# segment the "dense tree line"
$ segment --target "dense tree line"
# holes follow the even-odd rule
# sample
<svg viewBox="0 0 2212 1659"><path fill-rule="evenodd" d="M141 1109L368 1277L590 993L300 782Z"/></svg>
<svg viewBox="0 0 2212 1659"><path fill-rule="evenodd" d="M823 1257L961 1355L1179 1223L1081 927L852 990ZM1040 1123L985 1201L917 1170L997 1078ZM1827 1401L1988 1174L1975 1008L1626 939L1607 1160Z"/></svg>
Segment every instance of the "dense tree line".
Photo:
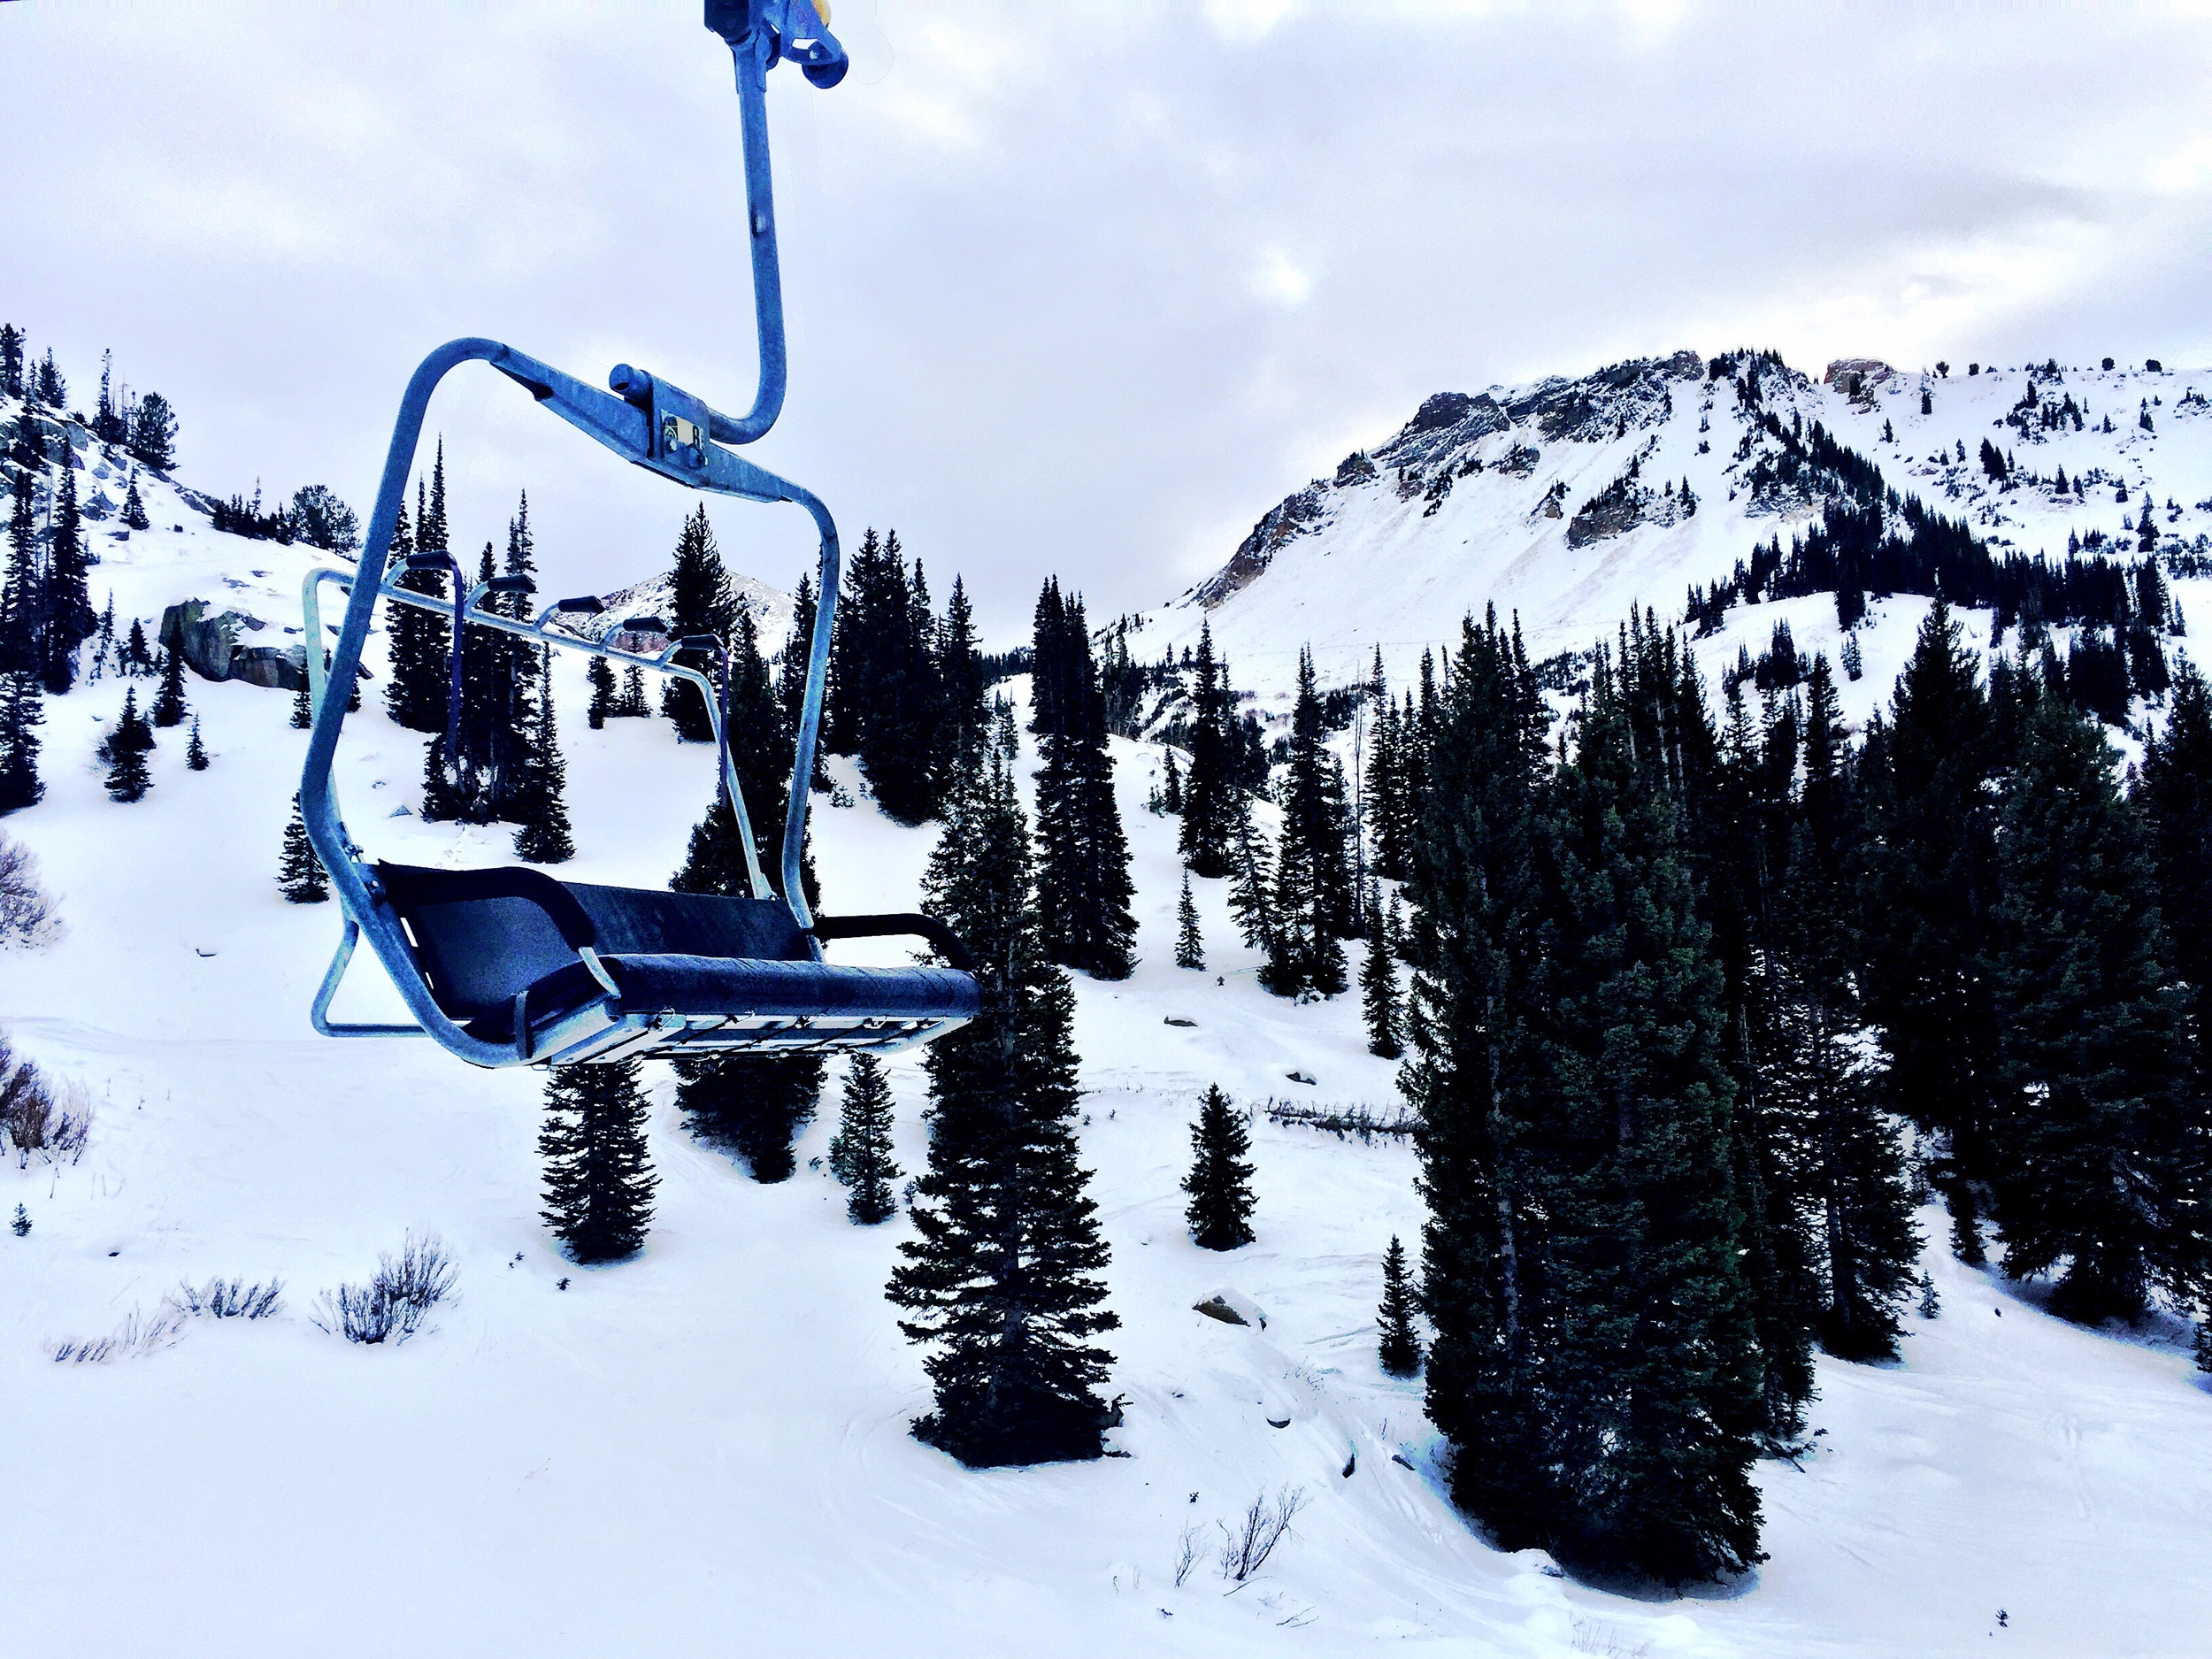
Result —
<svg viewBox="0 0 2212 1659"><path fill-rule="evenodd" d="M1507 1547L1540 1543L1581 1564L1679 1580L1734 1572L1759 1558L1752 1458L1802 1433L1816 1349L1858 1361L1893 1356L1919 1251L1902 1123L1915 1125L1926 1171L1952 1209L1954 1248L1979 1261L1993 1233L2010 1276L2054 1275L2053 1309L2078 1319L2139 1317L2156 1296L2185 1310L2212 1291L2204 1206L2212 1139L2200 1010L2212 734L2201 680L2185 670L2131 797L2099 726L2023 651L1984 679L1939 601L1886 715L1849 746L1824 658L1786 689L1730 682L1716 717L1688 652L1646 615L1599 652L1568 742L1555 745L1526 658L1494 620L1470 626L1445 675L1384 718L1363 803L1383 874L1403 877L1414 910L1404 1087L1424 1114L1429 1411L1455 1447L1454 1493ZM2177 933L2162 904L2200 925Z"/></svg>
<svg viewBox="0 0 2212 1659"><path fill-rule="evenodd" d="M981 741L988 718L984 667L977 650L972 615L963 582L956 577L943 617L935 615L921 561L908 569L895 530L879 538L871 527L849 561L837 620L822 744L828 753L856 756L880 807L898 822L913 825L937 815ZM810 630L811 603L803 620Z"/></svg>

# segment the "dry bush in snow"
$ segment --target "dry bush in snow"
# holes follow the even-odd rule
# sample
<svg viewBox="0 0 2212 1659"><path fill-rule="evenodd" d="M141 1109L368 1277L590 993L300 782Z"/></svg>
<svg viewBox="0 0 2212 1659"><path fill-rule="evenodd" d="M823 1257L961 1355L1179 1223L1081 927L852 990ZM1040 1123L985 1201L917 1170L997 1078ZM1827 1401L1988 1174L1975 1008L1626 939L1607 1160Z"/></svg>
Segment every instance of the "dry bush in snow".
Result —
<svg viewBox="0 0 2212 1659"><path fill-rule="evenodd" d="M19 1167L27 1164L29 1155L35 1150L51 1161L76 1162L87 1143L92 1116L90 1099L80 1085L52 1086L29 1061L17 1057L4 1039L0 1037L0 1134L15 1149Z"/></svg>
<svg viewBox="0 0 2212 1659"><path fill-rule="evenodd" d="M166 1304L150 1317L144 1317L135 1308L113 1333L99 1338L65 1340L50 1344L50 1352L56 1363L104 1363L113 1359L152 1353L173 1344L183 1334L184 1315Z"/></svg>
<svg viewBox="0 0 2212 1659"><path fill-rule="evenodd" d="M355 1342L375 1346L391 1339L400 1343L417 1333L430 1310L450 1294L457 1271L434 1234L419 1240L411 1233L406 1236L400 1256L380 1255L378 1270L367 1285L342 1285L319 1297L313 1319L320 1328Z"/></svg>
<svg viewBox="0 0 2212 1659"><path fill-rule="evenodd" d="M272 1317L281 1310L281 1279L247 1285L238 1277L227 1281L219 1276L196 1287L186 1281L168 1295L168 1305L182 1314L221 1318L242 1317L250 1320Z"/></svg>
<svg viewBox="0 0 2212 1659"><path fill-rule="evenodd" d="M38 949L52 941L61 932L60 919L51 902L38 884L35 856L19 844L0 835L0 948Z"/></svg>
<svg viewBox="0 0 2212 1659"><path fill-rule="evenodd" d="M1218 1563L1223 1578L1241 1584L1257 1572L1280 1542L1291 1532L1293 1520L1307 1502L1303 1488L1285 1486L1271 1502L1263 1492L1256 1496L1239 1522L1221 1526L1225 1540Z"/></svg>

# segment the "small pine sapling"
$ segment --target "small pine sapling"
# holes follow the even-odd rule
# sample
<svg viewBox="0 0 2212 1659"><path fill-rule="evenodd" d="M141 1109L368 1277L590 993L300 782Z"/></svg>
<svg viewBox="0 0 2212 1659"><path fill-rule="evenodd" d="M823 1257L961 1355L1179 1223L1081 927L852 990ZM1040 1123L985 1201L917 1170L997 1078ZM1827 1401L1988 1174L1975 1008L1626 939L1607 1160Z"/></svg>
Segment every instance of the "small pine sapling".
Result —
<svg viewBox="0 0 2212 1659"><path fill-rule="evenodd" d="M180 725L188 712L183 681L183 657L180 649L163 651L158 689L150 710L151 724L157 727L169 728Z"/></svg>
<svg viewBox="0 0 2212 1659"><path fill-rule="evenodd" d="M186 753L186 763L188 769L195 771L206 771L210 764L210 757L203 741L198 717L195 714Z"/></svg>
<svg viewBox="0 0 2212 1659"><path fill-rule="evenodd" d="M328 896L327 876L304 827L299 798L296 792L292 798L291 813L284 833L278 880L285 900L293 903L312 903L325 902Z"/></svg>
<svg viewBox="0 0 2212 1659"><path fill-rule="evenodd" d="M874 1225L890 1217L898 1209L893 1185L903 1173L892 1158L891 1133L894 1118L892 1097L879 1059L864 1051L854 1056L842 1096L839 1132L828 1147L831 1171L849 1190L848 1217L857 1225Z"/></svg>
<svg viewBox="0 0 2212 1659"><path fill-rule="evenodd" d="M1217 1085L1209 1087L1191 1133L1194 1155L1193 1166L1182 1187L1191 1198L1186 1212L1194 1241L1202 1248L1225 1252L1251 1242L1255 1236L1249 1221L1256 1202L1249 1185L1254 1167L1244 1160L1251 1144L1244 1119Z"/></svg>
<svg viewBox="0 0 2212 1659"><path fill-rule="evenodd" d="M27 1236L32 1228L32 1223L24 1205L19 1202L9 1226L12 1232L19 1239Z"/></svg>
<svg viewBox="0 0 2212 1659"><path fill-rule="evenodd" d="M1176 964L1180 968L1202 971L1206 965L1204 944L1188 872L1185 870L1178 910L1178 934L1175 956Z"/></svg>
<svg viewBox="0 0 2212 1659"><path fill-rule="evenodd" d="M104 785L111 798L119 803L133 803L143 799L152 785L146 753L154 746L151 732L136 709L134 688L127 690L120 720L101 746L101 757L108 764Z"/></svg>
<svg viewBox="0 0 2212 1659"><path fill-rule="evenodd" d="M129 477L121 519L126 526L132 531L143 531L150 528L150 521L141 498L134 470Z"/></svg>
<svg viewBox="0 0 2212 1659"><path fill-rule="evenodd" d="M1918 1286L1919 1292L1918 1312L1922 1317L1932 1319L1938 1317L1940 1310L1939 1297L1931 1274L1924 1270L1919 1278Z"/></svg>
<svg viewBox="0 0 2212 1659"><path fill-rule="evenodd" d="M1394 1233L1383 1260L1384 1291L1379 1314L1379 1356L1383 1371L1393 1377L1409 1378L1419 1371L1423 1359L1421 1342L1414 1325L1415 1302L1402 1240Z"/></svg>
<svg viewBox="0 0 2212 1659"><path fill-rule="evenodd" d="M296 688L290 712L290 725L294 729L307 730L312 726L313 714L308 681L303 673L301 682Z"/></svg>

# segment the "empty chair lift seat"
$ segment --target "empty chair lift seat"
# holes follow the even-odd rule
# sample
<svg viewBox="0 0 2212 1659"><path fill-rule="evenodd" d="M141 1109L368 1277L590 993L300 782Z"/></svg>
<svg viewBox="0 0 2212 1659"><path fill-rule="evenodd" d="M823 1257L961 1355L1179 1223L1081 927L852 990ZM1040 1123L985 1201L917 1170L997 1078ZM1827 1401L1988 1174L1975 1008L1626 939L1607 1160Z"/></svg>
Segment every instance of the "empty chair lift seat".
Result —
<svg viewBox="0 0 2212 1659"><path fill-rule="evenodd" d="M902 1048L939 1035L976 1017L981 1001L964 948L940 921L918 915L824 918L803 932L783 902L566 883L526 867L456 872L380 863L375 868L383 895L398 915L438 1008L476 1040L511 1046L526 1064L611 1060L652 1053L741 1048L753 1052ZM861 967L818 961L813 940L912 934L927 940L953 966Z"/></svg>

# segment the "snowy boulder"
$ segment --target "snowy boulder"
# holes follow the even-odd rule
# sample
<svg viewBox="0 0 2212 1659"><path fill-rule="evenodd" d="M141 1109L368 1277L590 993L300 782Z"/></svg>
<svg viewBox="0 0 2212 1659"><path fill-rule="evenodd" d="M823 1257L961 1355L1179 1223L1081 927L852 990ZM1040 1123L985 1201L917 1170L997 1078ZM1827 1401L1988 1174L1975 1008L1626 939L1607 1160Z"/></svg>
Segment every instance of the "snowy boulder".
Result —
<svg viewBox="0 0 2212 1659"><path fill-rule="evenodd" d="M242 649L233 657L228 678L266 688L296 691L307 684L304 646L255 647Z"/></svg>
<svg viewBox="0 0 2212 1659"><path fill-rule="evenodd" d="M293 691L306 682L304 647L248 647L239 641L241 630L258 631L266 626L261 619L231 610L208 617L206 601L192 598L165 609L157 637L162 648L180 653L188 665L204 679L219 681L238 680L261 687Z"/></svg>
<svg viewBox="0 0 2212 1659"><path fill-rule="evenodd" d="M1221 1323L1264 1329L1267 1323L1265 1315L1249 1299L1233 1290L1224 1289L1194 1305L1194 1310Z"/></svg>

